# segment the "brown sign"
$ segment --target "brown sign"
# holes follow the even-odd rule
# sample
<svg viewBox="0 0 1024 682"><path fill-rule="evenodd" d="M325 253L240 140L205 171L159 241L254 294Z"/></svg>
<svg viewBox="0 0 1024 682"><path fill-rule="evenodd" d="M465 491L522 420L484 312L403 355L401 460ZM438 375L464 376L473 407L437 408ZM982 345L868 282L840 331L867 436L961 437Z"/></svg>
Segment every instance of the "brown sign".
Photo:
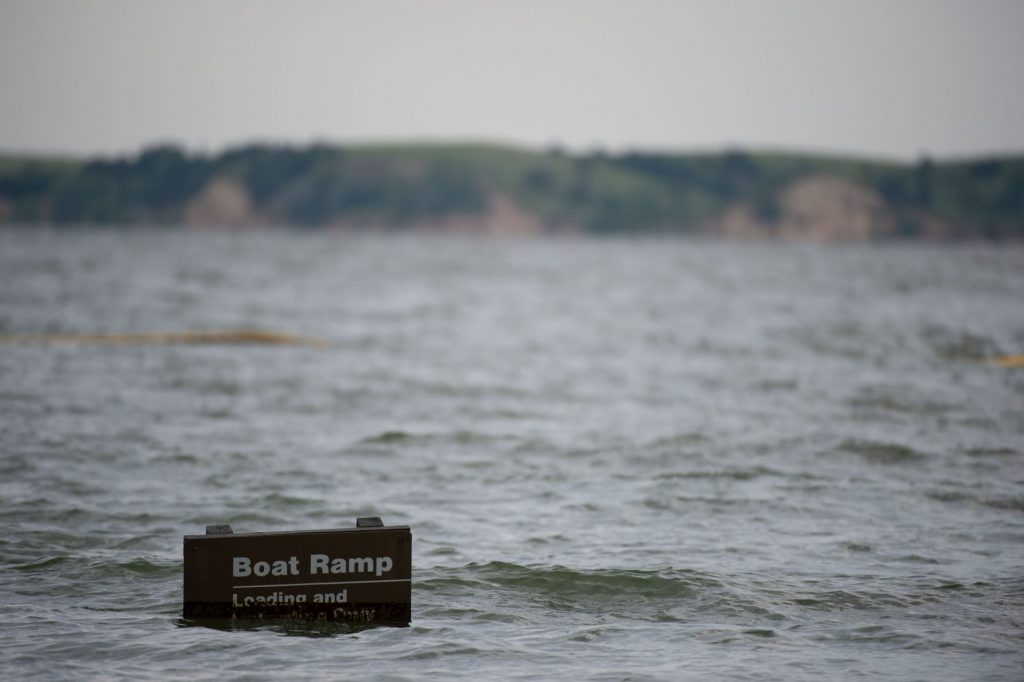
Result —
<svg viewBox="0 0 1024 682"><path fill-rule="evenodd" d="M210 526L206 535L184 536L184 618L295 618L337 620L346 622L408 624L411 616L411 532L407 526L383 526L378 519L358 519L357 528L270 533L232 533L229 526Z"/></svg>

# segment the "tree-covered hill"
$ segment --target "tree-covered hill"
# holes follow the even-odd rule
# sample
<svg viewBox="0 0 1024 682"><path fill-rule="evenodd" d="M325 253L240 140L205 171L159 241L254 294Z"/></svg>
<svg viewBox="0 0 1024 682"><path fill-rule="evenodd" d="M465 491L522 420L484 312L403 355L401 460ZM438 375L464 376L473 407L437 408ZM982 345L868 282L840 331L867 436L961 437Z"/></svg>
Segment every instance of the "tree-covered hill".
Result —
<svg viewBox="0 0 1024 682"><path fill-rule="evenodd" d="M130 158L82 160L0 157L0 223L105 224L280 225L361 229L445 229L529 232L549 231L715 233L736 236L774 236L837 239L935 238L1024 238L1024 157L901 164L800 155L734 152L715 154L626 153L573 155L556 150L541 152L491 145L325 146L298 148L252 145L213 155L190 155L175 146L156 146Z"/></svg>

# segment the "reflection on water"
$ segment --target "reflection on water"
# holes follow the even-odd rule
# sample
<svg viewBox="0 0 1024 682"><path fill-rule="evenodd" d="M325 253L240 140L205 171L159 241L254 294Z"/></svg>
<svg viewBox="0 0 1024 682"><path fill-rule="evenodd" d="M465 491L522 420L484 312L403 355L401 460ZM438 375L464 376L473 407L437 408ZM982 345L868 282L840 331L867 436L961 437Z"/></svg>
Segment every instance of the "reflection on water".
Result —
<svg viewBox="0 0 1024 682"><path fill-rule="evenodd" d="M328 340L330 346L6 344L0 347L0 520L0 626L16 675L93 676L334 675L484 677L766 677L813 680L868 674L918 679L1017 678L1022 662L1019 614L1024 606L1024 373L987 360L1024 351L1024 251L1016 247L808 247L653 240L492 240L315 234L63 233L0 232L0 334L131 334L193 330L265 329ZM181 536L225 522L242 531L348 526L355 516L377 516L415 530L413 626L364 629L321 623L206 623L194 628L181 619Z"/></svg>

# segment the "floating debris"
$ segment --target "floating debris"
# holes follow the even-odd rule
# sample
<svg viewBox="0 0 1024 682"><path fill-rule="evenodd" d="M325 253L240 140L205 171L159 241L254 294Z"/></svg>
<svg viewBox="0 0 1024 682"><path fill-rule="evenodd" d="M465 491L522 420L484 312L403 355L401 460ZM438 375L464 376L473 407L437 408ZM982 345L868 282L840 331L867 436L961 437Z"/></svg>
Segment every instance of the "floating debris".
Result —
<svg viewBox="0 0 1024 682"><path fill-rule="evenodd" d="M77 344L100 345L179 345L186 344L209 345L273 345L296 346L324 348L330 345L325 340L273 331L244 329L233 330L102 334L48 334L26 335L1 335L0 341L7 343L22 344Z"/></svg>

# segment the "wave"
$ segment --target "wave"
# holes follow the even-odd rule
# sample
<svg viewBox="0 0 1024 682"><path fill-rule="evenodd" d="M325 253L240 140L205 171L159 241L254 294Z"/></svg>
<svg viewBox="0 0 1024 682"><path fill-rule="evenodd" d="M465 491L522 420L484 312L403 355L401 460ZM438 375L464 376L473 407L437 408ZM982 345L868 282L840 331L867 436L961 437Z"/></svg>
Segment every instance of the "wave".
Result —
<svg viewBox="0 0 1024 682"><path fill-rule="evenodd" d="M668 472L653 476L657 480L692 479L722 479L742 481L746 481L765 476L784 476L781 472L762 466L754 466L756 467L719 470Z"/></svg>
<svg viewBox="0 0 1024 682"><path fill-rule="evenodd" d="M992 509L1007 511L1024 511L1024 496L1016 495L976 495L965 491L955 490L929 490L924 493L925 497L940 502L957 504L978 505Z"/></svg>
<svg viewBox="0 0 1024 682"><path fill-rule="evenodd" d="M880 464L910 464L926 459L927 455L923 452L906 445L892 442L854 439L849 439L843 441L834 451L856 455L868 462Z"/></svg>
<svg viewBox="0 0 1024 682"><path fill-rule="evenodd" d="M414 599L428 602L427 614L449 618L470 618L480 621L512 621L531 622L562 618L587 620L602 614L615 615L633 620L655 621L676 620L672 610L682 607L687 612L708 593L722 588L722 583L709 574L685 569L573 569L558 565L524 565L496 561L482 564L473 563L457 568L431 569L428 577L414 580Z"/></svg>

